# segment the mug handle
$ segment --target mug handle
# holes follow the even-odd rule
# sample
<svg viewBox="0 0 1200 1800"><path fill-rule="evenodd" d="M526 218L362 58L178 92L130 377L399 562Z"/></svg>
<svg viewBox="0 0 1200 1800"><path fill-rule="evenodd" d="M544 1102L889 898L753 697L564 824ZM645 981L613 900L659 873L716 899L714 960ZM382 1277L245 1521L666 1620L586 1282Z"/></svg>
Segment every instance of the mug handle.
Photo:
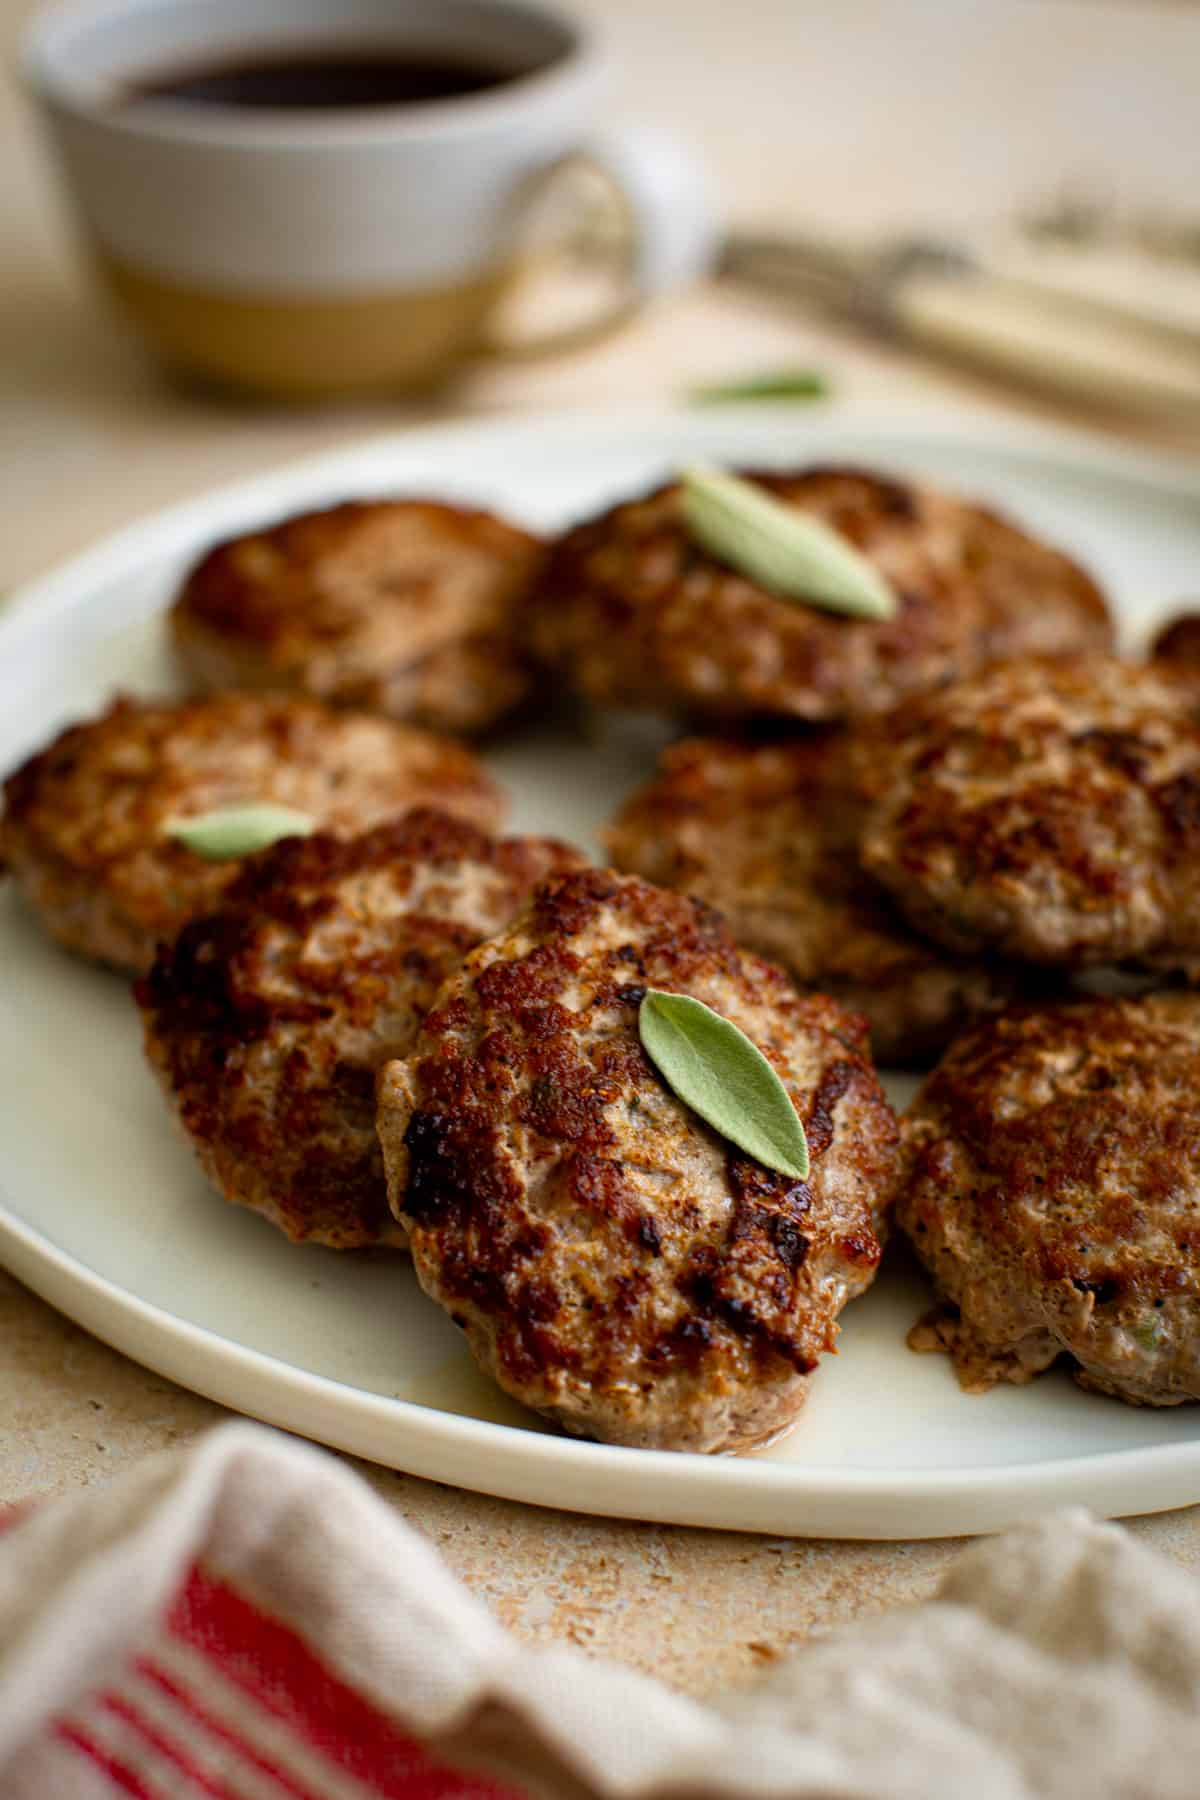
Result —
<svg viewBox="0 0 1200 1800"><path fill-rule="evenodd" d="M532 252L530 260L545 264L572 255L579 261L602 259L619 272L619 288L610 300L580 321L518 335L506 330L497 322L485 327L481 354L511 360L552 355L592 343L623 324L652 299L687 284L713 265L717 236L708 183L696 157L679 139L653 128L625 127L600 132L538 171L522 188L514 201L514 231L517 238L535 214L571 176L583 171L606 187L609 204L603 217L597 207L581 210L557 240Z"/></svg>

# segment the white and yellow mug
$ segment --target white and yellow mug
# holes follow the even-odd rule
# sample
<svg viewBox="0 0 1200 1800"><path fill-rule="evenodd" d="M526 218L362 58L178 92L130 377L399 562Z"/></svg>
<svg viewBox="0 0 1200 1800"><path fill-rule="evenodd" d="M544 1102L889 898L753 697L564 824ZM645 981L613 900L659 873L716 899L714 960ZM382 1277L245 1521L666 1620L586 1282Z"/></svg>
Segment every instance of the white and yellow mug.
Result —
<svg viewBox="0 0 1200 1800"><path fill-rule="evenodd" d="M85 0L40 14L25 37L24 68L48 125L82 234L104 284L153 350L174 368L243 390L290 398L435 385L469 358L500 347L496 310L523 266L530 210L558 171L583 164L603 172L627 222L620 287L584 328L556 329L521 346L544 351L614 323L643 301L698 274L711 254L711 228L703 180L690 155L671 139L651 131L593 132L603 75L597 48L577 23L539 6L489 0ZM128 98L138 81L214 61L367 44L398 53L472 57L511 71L490 89L412 105L273 111L156 97Z"/></svg>

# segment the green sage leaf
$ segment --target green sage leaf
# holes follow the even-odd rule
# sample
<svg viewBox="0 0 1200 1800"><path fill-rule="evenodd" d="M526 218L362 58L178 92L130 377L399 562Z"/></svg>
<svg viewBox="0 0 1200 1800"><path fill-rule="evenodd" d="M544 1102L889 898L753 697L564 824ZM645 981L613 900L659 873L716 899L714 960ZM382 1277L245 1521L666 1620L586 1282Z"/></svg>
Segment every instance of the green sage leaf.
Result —
<svg viewBox="0 0 1200 1800"><path fill-rule="evenodd" d="M874 565L838 533L816 517L781 502L756 484L715 468L695 466L681 474L683 512L689 530L700 546L780 597L874 620L894 617L898 604L894 592Z"/></svg>
<svg viewBox="0 0 1200 1800"><path fill-rule="evenodd" d="M741 1150L770 1169L801 1181L810 1171L805 1129L783 1084L767 1058L738 1027L695 998L649 988L640 1003L638 1023L642 1047L676 1095L713 1128Z"/></svg>
<svg viewBox="0 0 1200 1800"><path fill-rule="evenodd" d="M1157 1351L1164 1332L1163 1320L1158 1312L1151 1311L1145 1314L1132 1328L1132 1335L1142 1348L1149 1352Z"/></svg>
<svg viewBox="0 0 1200 1800"><path fill-rule="evenodd" d="M715 383L697 385L688 390L687 398L691 404L699 406L796 400L813 400L828 397L830 385L826 377L815 369L781 369Z"/></svg>
<svg viewBox="0 0 1200 1800"><path fill-rule="evenodd" d="M241 857L266 847L285 837L308 835L316 829L316 821L307 814L285 806L270 804L256 804L215 810L190 818L175 818L167 820L163 830L200 856L215 861Z"/></svg>

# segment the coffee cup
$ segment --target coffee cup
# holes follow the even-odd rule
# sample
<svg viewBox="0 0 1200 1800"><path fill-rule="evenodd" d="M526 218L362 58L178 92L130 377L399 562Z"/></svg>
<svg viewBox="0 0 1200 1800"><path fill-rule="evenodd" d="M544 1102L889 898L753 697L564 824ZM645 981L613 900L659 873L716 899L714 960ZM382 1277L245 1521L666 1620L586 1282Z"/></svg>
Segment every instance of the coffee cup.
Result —
<svg viewBox="0 0 1200 1800"><path fill-rule="evenodd" d="M597 46L579 22L541 6L498 0L87 0L41 13L25 35L24 69L49 131L84 244L102 284L151 349L173 369L244 392L289 399L431 387L479 355L553 351L609 328L649 299L696 276L711 255L712 231L703 178L689 151L660 132L596 130L604 67ZM598 312L513 341L498 322L534 257L546 259L545 230L530 231L552 187L583 167L605 186L623 229L602 234L616 244L620 271ZM577 208L568 229L581 237Z"/></svg>

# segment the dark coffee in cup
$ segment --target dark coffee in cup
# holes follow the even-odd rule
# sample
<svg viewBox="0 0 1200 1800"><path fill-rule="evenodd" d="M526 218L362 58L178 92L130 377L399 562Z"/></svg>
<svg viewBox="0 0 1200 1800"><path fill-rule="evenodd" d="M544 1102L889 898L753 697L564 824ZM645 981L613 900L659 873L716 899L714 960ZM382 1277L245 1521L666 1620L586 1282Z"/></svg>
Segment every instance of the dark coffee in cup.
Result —
<svg viewBox="0 0 1200 1800"><path fill-rule="evenodd" d="M131 80L120 97L120 104L161 101L274 111L290 109L315 110L405 107L488 92L527 72L520 65L461 56L398 49L393 45L298 45L284 54L228 55Z"/></svg>

